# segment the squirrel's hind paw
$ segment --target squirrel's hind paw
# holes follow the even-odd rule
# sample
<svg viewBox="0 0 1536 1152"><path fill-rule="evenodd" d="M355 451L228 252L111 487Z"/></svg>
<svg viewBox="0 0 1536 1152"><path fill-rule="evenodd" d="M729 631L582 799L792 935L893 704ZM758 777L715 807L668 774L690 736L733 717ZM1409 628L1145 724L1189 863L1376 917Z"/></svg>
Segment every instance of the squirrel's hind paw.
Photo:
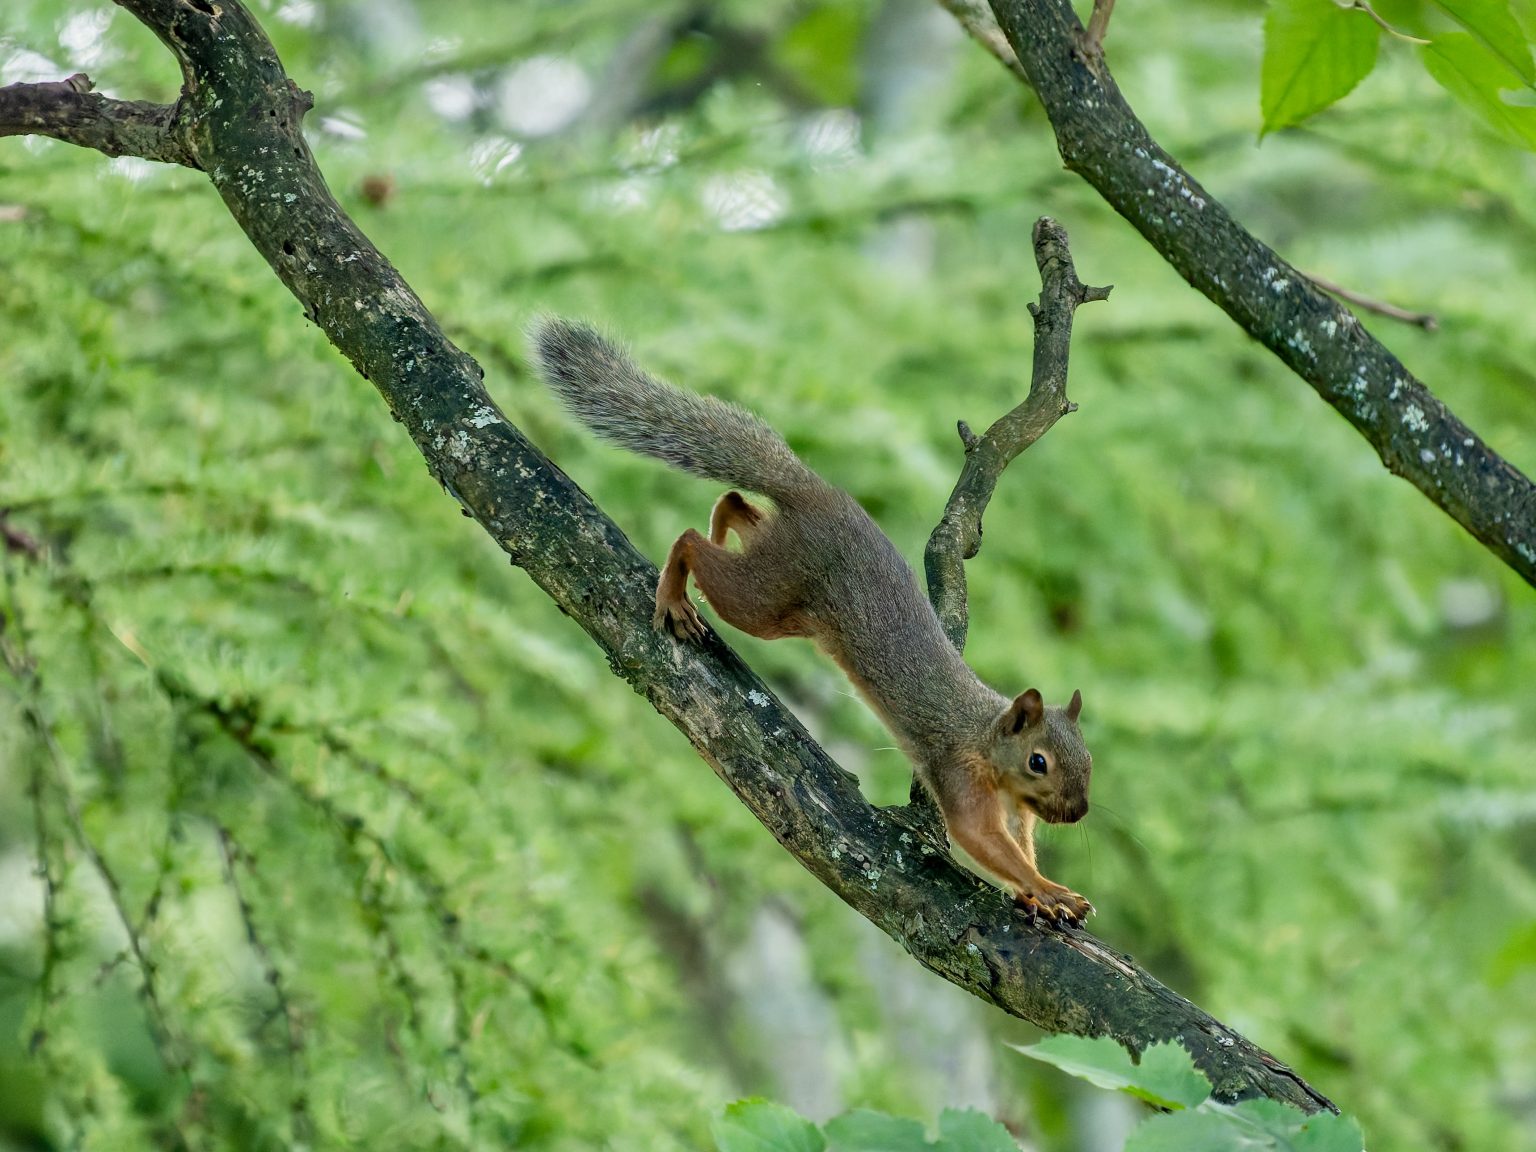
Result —
<svg viewBox="0 0 1536 1152"><path fill-rule="evenodd" d="M685 599L673 601L658 602L652 620L653 627L659 630L666 630L679 640L702 640L707 632L704 621L692 603Z"/></svg>

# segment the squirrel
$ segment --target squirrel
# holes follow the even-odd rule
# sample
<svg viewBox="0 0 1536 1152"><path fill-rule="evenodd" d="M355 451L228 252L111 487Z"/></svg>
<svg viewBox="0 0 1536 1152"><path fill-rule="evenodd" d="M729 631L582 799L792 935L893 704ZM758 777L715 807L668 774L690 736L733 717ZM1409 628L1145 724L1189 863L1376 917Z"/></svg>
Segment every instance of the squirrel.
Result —
<svg viewBox="0 0 1536 1152"><path fill-rule="evenodd" d="M1078 727L1082 695L1076 690L1066 708L1048 707L1033 687L1010 700L983 684L951 644L908 563L855 499L811 471L769 425L737 405L678 389L638 369L625 352L585 325L547 317L531 333L543 379L567 408L601 438L697 475L769 497L773 512L751 503L733 489L717 499L710 516L708 536L690 528L673 544L661 569L652 624L684 641L702 639L705 625L685 591L690 574L712 608L728 623L759 638L809 637L834 659L898 741L942 813L948 834L977 864L1004 881L1028 914L1077 925L1094 909L1084 897L1045 878L1037 869L1033 833L1035 821L1074 823L1086 814L1092 760ZM733 530L741 542L740 552L725 547Z"/></svg>

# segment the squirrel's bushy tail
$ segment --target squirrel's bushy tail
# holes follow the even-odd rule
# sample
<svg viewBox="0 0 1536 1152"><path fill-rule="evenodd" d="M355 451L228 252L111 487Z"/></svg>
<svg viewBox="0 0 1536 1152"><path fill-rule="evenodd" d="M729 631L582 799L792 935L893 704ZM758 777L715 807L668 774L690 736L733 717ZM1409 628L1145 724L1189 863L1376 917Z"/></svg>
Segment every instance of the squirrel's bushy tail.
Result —
<svg viewBox="0 0 1536 1152"><path fill-rule="evenodd" d="M779 434L753 414L720 399L682 391L640 370L623 351L588 326L547 317L534 325L533 339L543 379L572 413L601 437L633 451L649 455L694 474L759 493L782 503L794 503L795 494L822 487L824 482L798 459Z"/></svg>

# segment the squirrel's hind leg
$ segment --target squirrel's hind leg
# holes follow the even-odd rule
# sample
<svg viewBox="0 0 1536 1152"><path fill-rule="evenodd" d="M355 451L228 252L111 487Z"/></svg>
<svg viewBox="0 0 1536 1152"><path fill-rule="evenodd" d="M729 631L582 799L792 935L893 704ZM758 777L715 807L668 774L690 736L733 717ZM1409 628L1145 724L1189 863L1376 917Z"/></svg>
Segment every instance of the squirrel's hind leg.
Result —
<svg viewBox="0 0 1536 1152"><path fill-rule="evenodd" d="M749 502L738 491L730 491L721 496L714 505L710 515L709 539L712 544L723 546L726 542L728 532L734 530L745 548L766 514L762 509Z"/></svg>
<svg viewBox="0 0 1536 1152"><path fill-rule="evenodd" d="M668 630L679 639L702 639L705 634L705 626L697 610L687 597L687 580L693 565L693 552L696 545L713 547L700 533L690 528L674 542L662 566L655 597L655 606L652 623L654 628Z"/></svg>
<svg viewBox="0 0 1536 1152"><path fill-rule="evenodd" d="M678 538L669 553L658 584L653 625L667 628L681 639L698 639L704 635L703 623L685 591L689 574L723 621L764 640L811 633L793 589L774 577L775 567L751 552L731 552L691 528Z"/></svg>

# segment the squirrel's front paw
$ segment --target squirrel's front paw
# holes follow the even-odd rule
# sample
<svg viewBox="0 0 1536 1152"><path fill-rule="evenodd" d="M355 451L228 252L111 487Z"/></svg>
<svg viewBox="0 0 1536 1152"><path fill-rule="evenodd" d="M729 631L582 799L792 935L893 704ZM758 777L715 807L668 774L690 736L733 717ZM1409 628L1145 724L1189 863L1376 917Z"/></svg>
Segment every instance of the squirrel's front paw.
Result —
<svg viewBox="0 0 1536 1152"><path fill-rule="evenodd" d="M1042 881L1039 885L1018 889L1015 894L1015 900L1032 918L1038 915L1058 923L1065 922L1078 927L1094 909L1092 904L1082 896L1064 887L1048 881Z"/></svg>
<svg viewBox="0 0 1536 1152"><path fill-rule="evenodd" d="M694 605L685 598L672 601L658 601L653 616L653 627L659 630L665 629L680 640L702 640L705 635L705 624Z"/></svg>

